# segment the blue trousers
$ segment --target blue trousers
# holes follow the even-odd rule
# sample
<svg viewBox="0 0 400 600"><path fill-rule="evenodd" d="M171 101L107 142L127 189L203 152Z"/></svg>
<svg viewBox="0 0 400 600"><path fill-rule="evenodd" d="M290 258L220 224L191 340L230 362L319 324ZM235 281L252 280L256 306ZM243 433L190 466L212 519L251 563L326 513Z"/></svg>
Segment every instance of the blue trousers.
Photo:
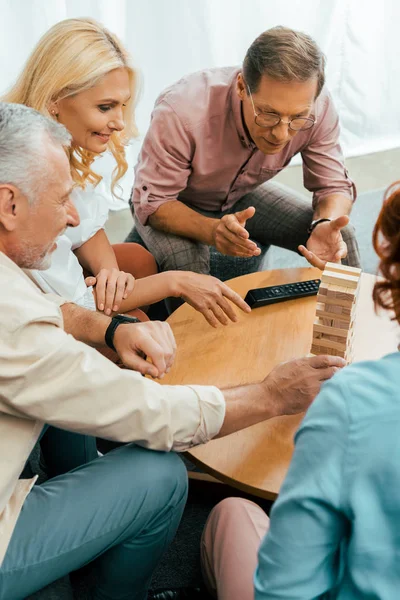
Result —
<svg viewBox="0 0 400 600"><path fill-rule="evenodd" d="M46 425L44 428L40 437L40 445L42 457L45 463L44 467L48 477L52 477L63 474L94 459L98 456L95 437L83 435Z"/></svg>
<svg viewBox="0 0 400 600"><path fill-rule="evenodd" d="M155 452L130 444L34 487L24 503L3 562L0 568L0 600L21 600L55 580L93 561L96 573L96 585L92 595L95 600L145 600L153 571L173 538L178 527L187 497L187 475L182 461L173 453Z"/></svg>

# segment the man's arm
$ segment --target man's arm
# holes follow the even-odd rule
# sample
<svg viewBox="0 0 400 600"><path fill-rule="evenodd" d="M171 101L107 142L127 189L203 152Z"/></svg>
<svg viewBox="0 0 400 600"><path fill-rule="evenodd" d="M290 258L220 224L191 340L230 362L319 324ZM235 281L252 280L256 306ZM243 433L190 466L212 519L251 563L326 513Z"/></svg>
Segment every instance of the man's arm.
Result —
<svg viewBox="0 0 400 600"><path fill-rule="evenodd" d="M0 368L2 391L0 398L0 410L7 414L39 420L68 430L125 442L132 442L157 450L173 450L183 451L197 444L205 442L218 434L222 436L269 417L274 403L274 414L301 412L309 405L323 381L331 376L337 368L345 364L339 357L315 357L284 364L272 371L264 381L251 390L247 386L234 392L227 391L226 402L221 391L211 386L177 386L161 385L131 370L121 369L86 344L80 343L61 329L61 318L58 308L21 277L17 282L14 278L4 283L9 285L11 294L0 296L0 314L13 316L2 321L1 352L9 358ZM93 344L101 344L108 318L82 309L77 322L70 324L75 315L72 309L65 306L66 322L71 332ZM118 346L118 331L124 327L134 335L146 323L119 326L114 339ZM74 329L83 324L86 328L82 335ZM247 394L251 402L246 403Z"/></svg>
<svg viewBox="0 0 400 600"><path fill-rule="evenodd" d="M307 241L306 246L299 246L299 250L311 264L323 270L327 261L334 262L339 262L347 256L347 248L341 233L341 229L347 226L353 202L356 197L356 190L354 184L348 176L339 142L339 120L330 95L325 92L325 96L321 99L317 121L308 144L302 151L303 164L304 184L307 189L313 192L313 205L314 211L313 220L329 218L330 222L326 221L316 225Z"/></svg>
<svg viewBox="0 0 400 600"><path fill-rule="evenodd" d="M254 216L255 209L251 207L239 212L225 215L220 219L215 219L204 216L191 209L179 201L174 201L161 205L149 218L149 223L156 229L184 237L190 238L210 246L214 246L221 254L246 257L257 256L261 253L255 242L249 240L249 235L245 227L246 221Z"/></svg>
<svg viewBox="0 0 400 600"><path fill-rule="evenodd" d="M324 218L334 219L343 215L349 215L352 209L353 202L349 196L339 193L332 193L321 198L316 206L314 211L313 220Z"/></svg>
<svg viewBox="0 0 400 600"><path fill-rule="evenodd" d="M308 143L301 151L303 166L304 187L313 193L313 205L315 218L329 218L349 214L352 204L356 198L356 189L345 168L343 155L339 140L340 133L339 120L333 101L329 93L323 89L321 98L317 100L318 109L317 122L313 129ZM340 205L336 209L336 201ZM334 211L330 215L328 211Z"/></svg>
<svg viewBox="0 0 400 600"><path fill-rule="evenodd" d="M165 322L153 321L151 322L119 325L115 332L113 342L117 353L125 366L139 372L153 377L162 378L170 369L174 361L176 350L176 343L170 325ZM98 348L105 347L105 334L108 327L111 322L111 318L97 312L88 310L71 303L61 305L64 323L64 330L76 339L90 346ZM144 356L148 357L152 362L145 360Z"/></svg>
<svg viewBox="0 0 400 600"><path fill-rule="evenodd" d="M337 357L320 355L312 357L294 360L281 364L274 368L262 382L255 384L224 390L226 405L225 420L217 437L221 437L273 417L300 413L306 410L318 393L323 382L329 379L341 368L346 364L344 360Z"/></svg>
<svg viewBox="0 0 400 600"><path fill-rule="evenodd" d="M149 224L156 229L198 241L207 245L214 246L223 254L248 257L259 255L260 251L255 243L250 240L245 225L247 219L253 217L254 209L250 208L235 214L226 215L220 219L214 219L201 215L178 200L179 194L185 189L192 170L192 158L196 147L190 132L184 126L176 113L165 101L160 101L153 111L151 124L144 140L135 173L135 182L132 198L135 216L143 225Z"/></svg>
<svg viewBox="0 0 400 600"><path fill-rule="evenodd" d="M65 303L60 307L63 316L64 326L64 330L71 335L77 340L85 343L90 346L97 348L105 346L105 335L107 327L111 322L111 318L95 311L90 311L79 306L73 303Z"/></svg>
<svg viewBox="0 0 400 600"><path fill-rule="evenodd" d="M149 216L148 222L153 228L183 237L191 238L207 245L214 245L213 234L214 230L220 220L203 216L179 201L175 200L161 205L154 213Z"/></svg>

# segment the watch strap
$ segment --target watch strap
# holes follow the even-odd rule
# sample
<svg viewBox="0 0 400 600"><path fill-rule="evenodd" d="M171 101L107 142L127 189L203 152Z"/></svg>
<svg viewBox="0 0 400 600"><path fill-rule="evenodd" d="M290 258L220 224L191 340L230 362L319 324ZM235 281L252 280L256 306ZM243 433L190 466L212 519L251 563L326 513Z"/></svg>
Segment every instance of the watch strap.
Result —
<svg viewBox="0 0 400 600"><path fill-rule="evenodd" d="M333 219L327 218L321 218L312 221L307 231L308 231L309 234L311 234L317 225L323 222L329 222Z"/></svg>
<svg viewBox="0 0 400 600"><path fill-rule="evenodd" d="M125 315L119 315L119 314L112 317L110 324L109 324L105 333L105 342L108 347L115 351L116 351L113 341L116 329L119 325L127 323L140 323L140 320L138 318Z"/></svg>

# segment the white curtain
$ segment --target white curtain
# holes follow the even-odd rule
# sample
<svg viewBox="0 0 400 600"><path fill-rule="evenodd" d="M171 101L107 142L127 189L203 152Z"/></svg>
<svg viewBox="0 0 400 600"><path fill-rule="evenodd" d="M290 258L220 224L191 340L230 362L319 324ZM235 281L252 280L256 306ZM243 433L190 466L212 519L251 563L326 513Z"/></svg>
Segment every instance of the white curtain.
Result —
<svg viewBox="0 0 400 600"><path fill-rule="evenodd" d="M53 24L65 18L87 16L100 20L124 41L142 75L142 93L137 112L137 121L142 135L146 132L154 100L162 89L189 72L208 67L240 64L248 47L259 33L278 24L304 31L313 36L327 56L327 83L333 95L341 119L342 143L346 156L360 155L400 146L400 90L399 41L400 2L395 0L138 0L0 0L1 17L0 32L0 93L4 92L14 80L39 37ZM132 181L132 169L124 179L124 197L128 196ZM140 142L132 145L129 160L133 164ZM99 167L106 173L111 167L106 156Z"/></svg>

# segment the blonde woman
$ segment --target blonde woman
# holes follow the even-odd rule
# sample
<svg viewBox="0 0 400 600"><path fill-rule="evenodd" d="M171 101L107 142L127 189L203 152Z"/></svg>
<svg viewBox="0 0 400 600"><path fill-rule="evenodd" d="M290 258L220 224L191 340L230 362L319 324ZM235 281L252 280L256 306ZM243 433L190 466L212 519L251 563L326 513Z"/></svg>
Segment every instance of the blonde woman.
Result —
<svg viewBox="0 0 400 600"><path fill-rule="evenodd" d="M52 27L40 40L16 83L3 99L8 102L25 104L62 123L72 133L73 145L70 153L71 173L76 186L72 196L82 221L78 227L68 230L59 240L51 267L46 271L32 272L32 276L44 291L51 291L88 308L104 311L108 316L113 312L125 312L170 296L181 297L202 313L212 326L238 319L229 299L244 311L250 310L242 299L223 283L212 277L177 271L158 274L154 260L146 250L135 244L124 244L113 248L109 243L103 228L108 214L102 179L95 171L95 158L107 150L112 153L116 161L111 187L116 194L119 180L127 170L125 145L137 132L134 119L134 108L137 92L137 76L126 51L118 39L100 24L90 18L64 20ZM83 268L93 275L84 281ZM135 278L150 276L137 282ZM123 261L124 271L118 265Z"/></svg>

